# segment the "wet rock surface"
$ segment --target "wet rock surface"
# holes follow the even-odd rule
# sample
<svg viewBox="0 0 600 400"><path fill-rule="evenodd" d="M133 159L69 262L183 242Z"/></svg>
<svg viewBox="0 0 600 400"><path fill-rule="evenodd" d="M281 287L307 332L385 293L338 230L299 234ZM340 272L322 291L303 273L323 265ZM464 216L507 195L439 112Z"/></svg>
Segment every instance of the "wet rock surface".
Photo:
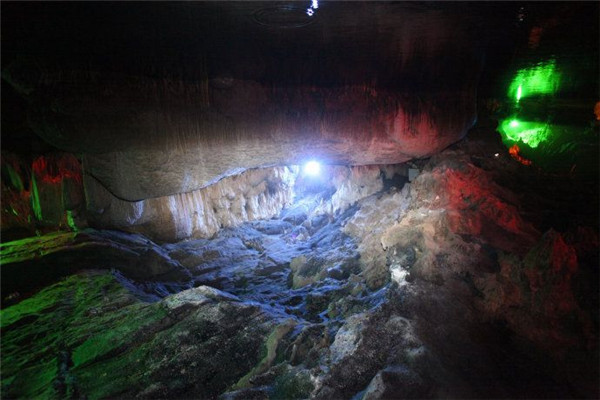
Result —
<svg viewBox="0 0 600 400"><path fill-rule="evenodd" d="M417 171L407 183L407 166L397 167L396 183L384 179L365 192L360 178L320 191L308 185L277 218L255 221L221 230L212 237L158 245L135 236L106 231L86 233L93 244L105 239L139 253L134 258L142 261L141 248L160 255L162 261L187 274L159 291L150 276L132 276L128 269L96 270L72 273L40 291L14 300L2 312L2 392L7 398L48 396L131 398L319 399L458 398L592 398L598 397L597 251L598 231L591 226L551 231L539 220L525 218L530 210L513 188L501 184L500 165L510 175L516 170L535 181L537 173L509 158L495 157L496 145L475 138L409 167ZM66 257L64 249L30 260L19 268L34 268L36 263L60 264ZM72 269L92 268L93 261L83 258ZM338 203L338 189L354 201ZM13 254L36 253L28 243L26 252L11 250ZM372 171L360 175L369 181ZM470 151L478 145L481 153Z"/></svg>

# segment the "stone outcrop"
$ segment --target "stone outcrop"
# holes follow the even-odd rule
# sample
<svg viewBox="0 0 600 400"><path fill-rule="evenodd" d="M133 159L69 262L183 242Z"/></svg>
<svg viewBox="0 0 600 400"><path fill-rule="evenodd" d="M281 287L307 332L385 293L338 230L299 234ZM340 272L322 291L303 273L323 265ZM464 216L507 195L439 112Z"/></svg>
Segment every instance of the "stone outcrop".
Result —
<svg viewBox="0 0 600 400"><path fill-rule="evenodd" d="M67 153L52 153L34 158L30 161L24 157L2 152L2 176L1 180L2 190L2 232L5 241L22 237L33 236L36 232L46 232L59 229L70 230L85 226L85 218L84 213L85 201L82 178L81 164L74 155Z"/></svg>
<svg viewBox="0 0 600 400"><path fill-rule="evenodd" d="M295 200L326 188L329 197L303 211L301 207L294 207L295 216L288 210L286 220L326 215L332 216L345 210L359 200L394 184L401 185L407 178L408 166L403 164L384 166L323 166L320 176L308 176L298 166L260 168L243 171L236 175L224 178L207 187L190 192L132 202L117 198L96 179L87 173L82 174L80 162L70 153L57 153L35 158L31 164L12 154L6 154L2 162L3 174L2 181L4 207L2 211L2 232L10 239L59 230L75 231L89 226L100 229L112 229L143 234L154 240L169 242L190 238L206 238L214 236L220 229L239 226L242 222L273 218Z"/></svg>

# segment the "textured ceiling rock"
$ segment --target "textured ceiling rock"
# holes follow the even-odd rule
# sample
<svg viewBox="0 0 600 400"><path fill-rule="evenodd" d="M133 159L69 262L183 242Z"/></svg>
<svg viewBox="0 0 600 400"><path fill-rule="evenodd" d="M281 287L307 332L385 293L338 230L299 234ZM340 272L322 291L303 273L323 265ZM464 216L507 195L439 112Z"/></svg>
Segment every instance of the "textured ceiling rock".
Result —
<svg viewBox="0 0 600 400"><path fill-rule="evenodd" d="M87 196L87 215L90 226L141 233L155 240L170 242L196 237L212 237L222 228L235 227L247 221L272 218L293 201L294 184L298 174L297 168L281 167L249 170L236 176L226 178L211 186L190 192L148 199L136 202L124 201L114 197L100 184L86 176L85 184Z"/></svg>
<svg viewBox="0 0 600 400"><path fill-rule="evenodd" d="M242 169L274 165L297 164L308 158L318 158L327 163L360 165L396 163L433 154L463 137L475 120L476 88L482 63L482 49L472 22L461 13L461 8L407 3L324 3L313 20L301 18L297 8L265 3L208 2L202 3L79 5L10 5L3 14L3 20L14 17L21 22L3 29L4 79L29 101L29 125L39 136L57 147L84 155L84 169L117 197L132 201L195 190Z"/></svg>

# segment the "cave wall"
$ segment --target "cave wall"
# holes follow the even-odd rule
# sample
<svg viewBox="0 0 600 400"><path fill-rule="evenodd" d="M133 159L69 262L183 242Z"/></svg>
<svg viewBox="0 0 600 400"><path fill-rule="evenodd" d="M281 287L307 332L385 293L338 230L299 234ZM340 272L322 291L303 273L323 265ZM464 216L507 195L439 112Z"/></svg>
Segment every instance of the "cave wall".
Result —
<svg viewBox="0 0 600 400"><path fill-rule="evenodd" d="M84 213L85 205L81 165L75 156L69 153L58 152L32 157L25 157L3 151L1 162L2 176L0 180L2 191L2 210L1 214L2 240L4 241L60 229L73 229L86 226Z"/></svg>
<svg viewBox="0 0 600 400"><path fill-rule="evenodd" d="M37 157L30 163L15 154L5 153L2 158L2 231L3 241L59 230L77 230L88 227L117 230L143 234L157 242L173 242L190 238L210 238L224 228L235 227L245 222L275 217L295 200L320 201L313 211L315 215L327 214L331 216L347 209L359 200L382 190L385 185L398 180L407 180L408 168L406 164L379 166L324 166L321 176L307 176L299 166L261 168L248 170L222 179L206 187L194 191L136 201L129 201L117 198L91 175L82 172L81 162L71 153L55 153ZM327 201L313 199L310 195L325 190L331 194Z"/></svg>
<svg viewBox="0 0 600 400"><path fill-rule="evenodd" d="M171 242L191 238L210 238L224 228L240 226L243 222L274 218L295 200L312 202L320 201L313 211L314 215L326 214L332 216L347 209L359 200L382 190L385 182L400 179L407 179L408 166L401 164L385 166L324 166L321 176L316 177L305 175L298 166L265 168L248 170L240 174L225 178L207 187L195 191L131 202L116 198L96 180L88 175L83 175L86 195L86 215L88 223L93 227L115 229L143 234L156 241ZM326 201L311 198L312 190L327 191L332 194Z"/></svg>
<svg viewBox="0 0 600 400"><path fill-rule="evenodd" d="M248 170L243 173L223 179L210 186L195 191L131 202L115 197L94 178L88 174L82 174L82 163L71 153L53 153L37 157L31 161L15 154L4 153L2 157L2 231L3 241L59 230L76 230L90 226L103 229L114 229L145 234L155 240L174 241L194 237L210 237L222 228L236 226L246 221L271 218L279 213L283 207L291 203L294 196L294 184L299 172L299 167L282 167Z"/></svg>

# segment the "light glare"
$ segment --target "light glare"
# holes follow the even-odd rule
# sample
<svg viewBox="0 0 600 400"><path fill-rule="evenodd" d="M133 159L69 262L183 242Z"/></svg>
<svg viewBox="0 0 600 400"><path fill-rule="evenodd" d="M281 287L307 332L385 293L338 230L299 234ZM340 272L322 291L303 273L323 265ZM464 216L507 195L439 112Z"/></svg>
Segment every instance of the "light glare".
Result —
<svg viewBox="0 0 600 400"><path fill-rule="evenodd" d="M529 68L520 69L509 86L508 95L511 98L515 98L517 103L520 99L536 95L553 95L560 89L562 74L557 67L555 59L544 62L541 62Z"/></svg>
<svg viewBox="0 0 600 400"><path fill-rule="evenodd" d="M312 0L311 5L311 6L307 8L306 12L308 16L312 16L314 15L316 8L317 10L319 6L318 4L318 0Z"/></svg>
<svg viewBox="0 0 600 400"><path fill-rule="evenodd" d="M304 166L304 172L306 175L315 176L319 175L320 171L320 167L321 167L319 162L312 160L307 162Z"/></svg>

